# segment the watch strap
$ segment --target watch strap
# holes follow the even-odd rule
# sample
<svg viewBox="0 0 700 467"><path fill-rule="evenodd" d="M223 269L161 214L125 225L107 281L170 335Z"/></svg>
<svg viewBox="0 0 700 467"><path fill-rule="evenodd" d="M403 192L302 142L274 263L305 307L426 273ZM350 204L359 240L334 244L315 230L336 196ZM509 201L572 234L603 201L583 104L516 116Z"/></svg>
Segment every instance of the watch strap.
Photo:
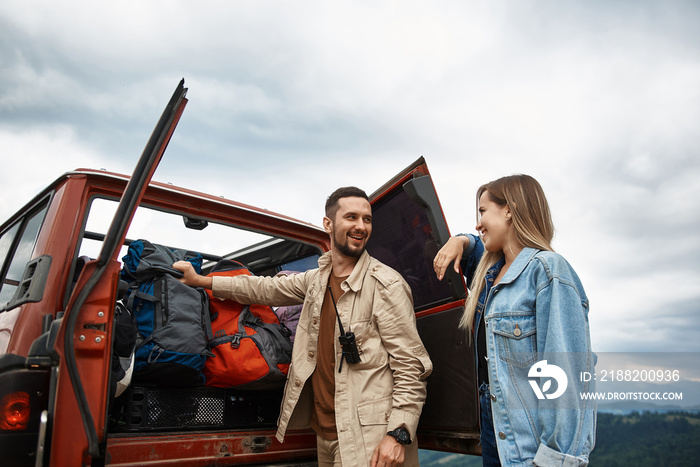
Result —
<svg viewBox="0 0 700 467"><path fill-rule="evenodd" d="M396 429L387 433L388 435L393 437L399 443L405 445L411 444L412 440L411 441L410 435L406 428L400 427Z"/></svg>

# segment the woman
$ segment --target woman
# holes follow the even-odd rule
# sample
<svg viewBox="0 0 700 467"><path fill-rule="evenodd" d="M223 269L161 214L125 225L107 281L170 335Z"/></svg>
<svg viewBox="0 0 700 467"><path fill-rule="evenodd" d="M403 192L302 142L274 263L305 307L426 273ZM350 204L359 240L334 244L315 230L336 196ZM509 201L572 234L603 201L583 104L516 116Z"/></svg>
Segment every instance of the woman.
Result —
<svg viewBox="0 0 700 467"><path fill-rule="evenodd" d="M547 201L539 183L528 175L512 175L482 185L477 192L477 229L482 238L470 234L451 237L434 258L434 269L440 281L452 261L457 272L461 262L462 270L470 281L470 292L460 324L477 340L475 345L481 409L481 442L484 466L550 466L586 466L595 440L595 405L579 394L592 391L591 382L583 382L579 376L584 371L592 372L594 356L591 351L588 318L588 301L578 276L564 258L553 252L551 246L554 230Z"/></svg>

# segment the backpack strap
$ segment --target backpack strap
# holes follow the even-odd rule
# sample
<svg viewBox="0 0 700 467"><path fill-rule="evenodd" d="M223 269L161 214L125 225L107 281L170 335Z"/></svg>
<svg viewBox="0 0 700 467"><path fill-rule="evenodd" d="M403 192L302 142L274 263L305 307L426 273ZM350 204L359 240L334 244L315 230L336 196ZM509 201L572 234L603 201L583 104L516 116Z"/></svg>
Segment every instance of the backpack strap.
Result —
<svg viewBox="0 0 700 467"><path fill-rule="evenodd" d="M139 284L135 284L131 286L130 285L128 293L129 297L127 301L127 308L133 312L135 312L134 307L134 301L136 298L147 301L155 303L161 301L155 295L155 288L154 291L154 295L147 294L138 290Z"/></svg>
<svg viewBox="0 0 700 467"><path fill-rule="evenodd" d="M215 347L224 344L230 343L233 348L238 348L243 337L247 337L247 334L244 332L239 332L232 335L228 335L224 334L214 338L209 342L210 347Z"/></svg>
<svg viewBox="0 0 700 467"><path fill-rule="evenodd" d="M163 294L163 287L165 280L162 276L155 279L153 283L153 295L146 294L137 290L129 297L129 306L132 307L134 298L135 296L142 300L151 301L154 305L154 309L153 328L151 334L139 343L135 349L138 350L153 340L153 335L158 328L165 324L166 320L163 311L162 301L161 298ZM156 361L160 354L164 349L156 357ZM149 354L149 363L151 363L150 358Z"/></svg>
<svg viewBox="0 0 700 467"><path fill-rule="evenodd" d="M282 352L291 355L292 349L292 344L287 334L286 338L282 332L283 326L279 324L267 323L255 315L251 312L249 306L246 306L241 314L239 321L239 330L244 328L245 324L255 325L268 331L274 335L273 344L278 355Z"/></svg>
<svg viewBox="0 0 700 467"><path fill-rule="evenodd" d="M209 357L213 357L214 355L210 350L211 346L211 342L214 338L210 314L209 309L209 297L205 290L200 288L195 289L200 293L200 296L202 304L202 314L204 330L206 335L207 346L204 354Z"/></svg>
<svg viewBox="0 0 700 467"><path fill-rule="evenodd" d="M279 355L279 351L290 354L291 356L292 348L292 344L289 339L289 335L284 336L286 335L282 332L283 326L272 323L266 323L261 320L255 323L261 327L271 332L276 338L274 340L274 344Z"/></svg>
<svg viewBox="0 0 700 467"><path fill-rule="evenodd" d="M164 289L167 287L164 276L159 276L154 282L153 296L154 298L154 322L153 333L162 326L166 324L167 320L163 310L168 309L167 296Z"/></svg>
<svg viewBox="0 0 700 467"><path fill-rule="evenodd" d="M224 330L218 331L216 336L212 337L209 342L211 347L215 347L223 344L230 343L233 348L238 348L240 344L241 339L248 336L248 335L243 324L250 322L250 318L246 318L247 314L252 316L248 305L245 305L241 311L238 318L238 332L232 335L227 335Z"/></svg>

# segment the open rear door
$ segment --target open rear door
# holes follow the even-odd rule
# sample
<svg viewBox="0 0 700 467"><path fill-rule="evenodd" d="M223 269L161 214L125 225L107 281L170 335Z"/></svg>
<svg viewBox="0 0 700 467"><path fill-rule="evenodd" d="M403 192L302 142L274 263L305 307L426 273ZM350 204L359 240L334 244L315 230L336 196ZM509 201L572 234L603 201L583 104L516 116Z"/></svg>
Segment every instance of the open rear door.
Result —
<svg viewBox="0 0 700 467"><path fill-rule="evenodd" d="M428 379L427 399L421 417L418 434L419 446L423 449L448 451L469 454L480 454L479 442L479 411L473 348L466 338L466 332L457 327L463 312L467 291L463 277L449 268L443 281L437 280L432 264L435 255L450 237L449 230L425 161L421 157L369 197L373 207L373 230L367 249L371 255L400 272L412 289L418 330L434 365L434 371Z"/></svg>
<svg viewBox="0 0 700 467"><path fill-rule="evenodd" d="M120 267L117 256L125 238L128 227L167 146L187 102L183 79L179 84L156 126L124 192L98 258L85 266L66 309L54 347L55 354L60 358L60 368L53 373L52 396L48 425L50 434L45 445L60 449L50 449L48 454L50 465L86 465L104 462L104 440L107 411L113 315Z"/></svg>

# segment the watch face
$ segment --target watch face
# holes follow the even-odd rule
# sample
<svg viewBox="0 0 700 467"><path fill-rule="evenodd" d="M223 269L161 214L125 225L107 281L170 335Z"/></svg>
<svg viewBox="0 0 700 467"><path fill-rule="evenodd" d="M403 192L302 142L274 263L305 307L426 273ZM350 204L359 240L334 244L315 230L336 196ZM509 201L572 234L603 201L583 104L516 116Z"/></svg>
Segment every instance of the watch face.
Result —
<svg viewBox="0 0 700 467"><path fill-rule="evenodd" d="M400 443L403 444L409 444L411 443L410 436L406 429L402 428L398 428L389 433L392 436Z"/></svg>

